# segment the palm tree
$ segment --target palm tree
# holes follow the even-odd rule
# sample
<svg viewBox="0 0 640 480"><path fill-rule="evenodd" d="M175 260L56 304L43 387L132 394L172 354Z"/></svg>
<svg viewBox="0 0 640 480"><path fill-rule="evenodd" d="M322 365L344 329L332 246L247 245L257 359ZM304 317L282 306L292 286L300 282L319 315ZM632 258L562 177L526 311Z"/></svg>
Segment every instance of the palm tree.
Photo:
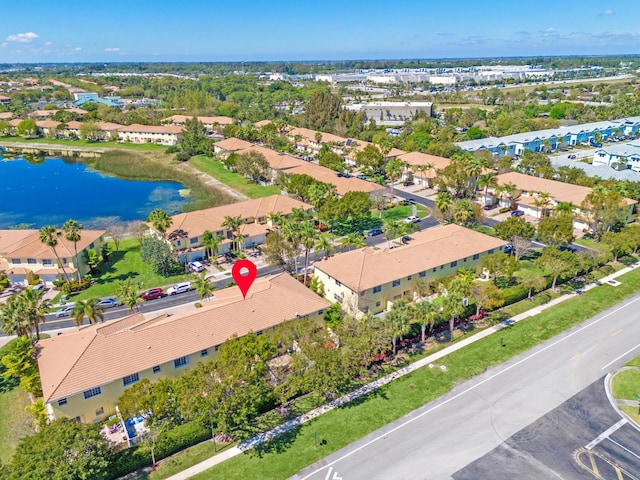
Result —
<svg viewBox="0 0 640 480"><path fill-rule="evenodd" d="M320 235L317 240L315 247L315 252L318 256L320 252L324 252L324 258L329 256L336 252L336 248L335 247L328 236L324 235Z"/></svg>
<svg viewBox="0 0 640 480"><path fill-rule="evenodd" d="M560 202L555 206L554 211L557 215L564 215L571 216L573 213L575 207L572 202Z"/></svg>
<svg viewBox="0 0 640 480"><path fill-rule="evenodd" d="M240 253L243 252L243 251L246 246L245 241L247 237L247 236L241 233L237 233L235 237L236 248Z"/></svg>
<svg viewBox="0 0 640 480"><path fill-rule="evenodd" d="M398 237L401 230L401 226L398 221L386 220L382 228L384 233L384 237L388 243L388 249L392 245L390 244L391 240Z"/></svg>
<svg viewBox="0 0 640 480"><path fill-rule="evenodd" d="M46 245L52 249L55 256L58 264L62 270L67 283L69 282L69 279L65 269L61 262L55 247L58 245L58 238L59 234L57 227L52 225L44 226L39 230L39 236L40 242Z"/></svg>
<svg viewBox="0 0 640 480"><path fill-rule="evenodd" d="M63 224L62 229L64 233L66 240L73 242L74 246L75 266L77 270L78 277L78 281L81 281L81 274L78 259L77 242L81 240L81 235L80 233L83 228L82 224L73 219L69 219Z"/></svg>
<svg viewBox="0 0 640 480"><path fill-rule="evenodd" d="M547 208L551 203L551 198L552 198L550 194L545 192L539 192L536 196L534 200L534 206L539 210L541 218L547 216Z"/></svg>
<svg viewBox="0 0 640 480"><path fill-rule="evenodd" d="M217 264L220 245L223 239L220 235L214 234L206 229L203 233L202 242L205 249L205 257L209 258L214 257L214 263Z"/></svg>
<svg viewBox="0 0 640 480"><path fill-rule="evenodd" d="M97 299L89 299L85 300L79 300L75 302L72 311L75 326L79 327L83 322L83 321L86 316L91 324L95 324L99 319L102 323L104 319L104 312L105 308L102 306L96 305Z"/></svg>
<svg viewBox="0 0 640 480"><path fill-rule="evenodd" d="M421 321L421 342L424 343L426 338L426 326L429 322L429 331L432 330L436 320L439 318L440 314L439 308L431 302L427 300L422 300L424 301L417 302L414 308L414 314L415 318Z"/></svg>
<svg viewBox="0 0 640 480"><path fill-rule="evenodd" d="M7 335L16 335L26 337L30 336L30 327L26 311L25 305L20 295L13 295L8 298L0 311L0 324L1 322L3 332Z"/></svg>
<svg viewBox="0 0 640 480"><path fill-rule="evenodd" d="M240 227L243 223L242 218L239 214L238 216L225 216L221 226L225 227L231 230L232 238L232 249L235 249L235 241L236 235Z"/></svg>
<svg viewBox="0 0 640 480"><path fill-rule="evenodd" d="M475 195L477 178L482 172L485 167L485 160L481 158L477 157L469 157L466 162L464 162L466 171L469 177L468 180L468 194L471 199Z"/></svg>
<svg viewBox="0 0 640 480"><path fill-rule="evenodd" d="M453 207L453 219L463 225L466 225L469 220L473 215L473 208L469 200L465 199L461 199L454 202Z"/></svg>
<svg viewBox="0 0 640 480"><path fill-rule="evenodd" d="M280 229L285 218L284 214L281 212L272 212L270 213L269 214L269 220L271 223L272 227L274 227L278 229Z"/></svg>
<svg viewBox="0 0 640 480"><path fill-rule="evenodd" d="M201 300L208 299L211 295L214 289L214 287L209 281L206 277L207 271L205 270L200 273L200 274L195 283L196 290L198 291Z"/></svg>
<svg viewBox="0 0 640 480"><path fill-rule="evenodd" d="M366 242L364 238L356 232L354 232L345 236L340 239L340 246L343 248L347 248L351 251L351 248L360 248L366 246Z"/></svg>
<svg viewBox="0 0 640 480"><path fill-rule="evenodd" d="M453 199L451 195L447 192L441 192L437 194L435 202L436 207L441 213L444 219L446 220L447 214L453 204Z"/></svg>
<svg viewBox="0 0 640 480"><path fill-rule="evenodd" d="M125 295L122 295L122 303L128 307L129 314L130 313L137 309L137 305L145 301L141 297L136 288L126 291Z"/></svg>
<svg viewBox="0 0 640 480"><path fill-rule="evenodd" d="M443 298L443 306L444 316L449 318L450 334L450 340L453 341L453 334L454 326L456 318L460 317L464 313L465 309L462 299L462 297L455 293L450 292Z"/></svg>
<svg viewBox="0 0 640 480"><path fill-rule="evenodd" d="M318 234L310 220L301 224L300 234L301 242L305 252L305 261L303 279L303 284L306 285L308 265L309 261L310 252L314 247L318 238Z"/></svg>
<svg viewBox="0 0 640 480"><path fill-rule="evenodd" d="M44 322L51 306L51 301L43 298L45 292L42 290L27 289L20 294L21 300L24 304L25 316L31 329L35 334L36 339L40 339L39 325Z"/></svg>
<svg viewBox="0 0 640 480"><path fill-rule="evenodd" d="M389 312L385 315L385 319L390 329L392 336L393 355L395 355L397 351L397 338L400 337L409 331L410 327L410 321L412 317L411 312L411 307L405 299L399 299L394 302Z"/></svg>
<svg viewBox="0 0 640 480"><path fill-rule="evenodd" d="M149 215L146 221L151 223L156 230L161 233L162 237L166 240L166 232L172 223L172 219L167 212L161 209L154 209Z"/></svg>
<svg viewBox="0 0 640 480"><path fill-rule="evenodd" d="M492 173L487 174L479 175L477 183L478 187L484 189L484 194L485 200L487 196L489 188L495 189L498 187L498 183L496 175Z"/></svg>

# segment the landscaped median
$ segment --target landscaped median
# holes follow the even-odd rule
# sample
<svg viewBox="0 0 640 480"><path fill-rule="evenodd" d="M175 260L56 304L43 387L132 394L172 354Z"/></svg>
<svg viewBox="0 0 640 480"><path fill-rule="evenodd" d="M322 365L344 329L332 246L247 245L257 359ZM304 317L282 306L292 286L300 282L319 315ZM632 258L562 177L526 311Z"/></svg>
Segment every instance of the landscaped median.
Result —
<svg viewBox="0 0 640 480"><path fill-rule="evenodd" d="M277 479L287 478L305 467L451 390L456 384L480 373L511 358L616 304L640 290L640 268L618 277L621 284L616 287L606 284L590 290L501 331L499 335L489 335L441 359L438 363L446 366L446 370L422 368L383 386L366 397L330 411L277 437L258 449L248 451L194 477L200 479L244 479L248 478Z"/></svg>
<svg viewBox="0 0 640 480"><path fill-rule="evenodd" d="M611 391L618 408L636 423L640 428L640 357L636 357L635 359L629 362L619 371L610 378Z"/></svg>

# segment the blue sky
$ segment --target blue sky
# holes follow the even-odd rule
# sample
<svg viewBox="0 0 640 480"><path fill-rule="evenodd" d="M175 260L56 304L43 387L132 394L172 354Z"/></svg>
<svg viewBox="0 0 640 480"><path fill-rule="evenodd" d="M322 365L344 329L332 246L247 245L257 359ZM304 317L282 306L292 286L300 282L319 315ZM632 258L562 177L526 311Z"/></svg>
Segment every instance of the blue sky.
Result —
<svg viewBox="0 0 640 480"><path fill-rule="evenodd" d="M533 2L518 0L415 0L396 1L326 0L322 1L196 0L175 1L157 0L111 0L100 2L69 0L2 0L0 8L0 62L165 61L206 61L422 58L605 54L640 54L640 1L607 2L588 0L540 0Z"/></svg>

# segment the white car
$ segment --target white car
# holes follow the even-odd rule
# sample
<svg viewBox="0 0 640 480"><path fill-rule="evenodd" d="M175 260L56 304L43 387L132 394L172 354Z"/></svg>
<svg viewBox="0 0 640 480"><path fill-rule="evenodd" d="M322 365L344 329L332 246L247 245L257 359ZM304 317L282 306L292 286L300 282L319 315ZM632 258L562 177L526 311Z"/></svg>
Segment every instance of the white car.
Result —
<svg viewBox="0 0 640 480"><path fill-rule="evenodd" d="M198 273L198 272L202 272L205 268L203 264L200 262L198 261L194 261L189 263L189 266L192 271Z"/></svg>
<svg viewBox="0 0 640 480"><path fill-rule="evenodd" d="M172 286L167 289L167 294L170 295L174 295L187 292L191 290L191 282L183 282Z"/></svg>
<svg viewBox="0 0 640 480"><path fill-rule="evenodd" d="M420 222L420 218L416 216L410 216L406 218L402 221L406 224L412 223L416 223Z"/></svg>
<svg viewBox="0 0 640 480"><path fill-rule="evenodd" d="M55 314L56 318L59 318L70 315L72 310L73 310L73 305L67 305L62 308L56 311Z"/></svg>
<svg viewBox="0 0 640 480"><path fill-rule="evenodd" d="M105 308L108 308L117 306L121 303L116 299L111 297L107 297L99 300L95 302L96 307L97 306L101 306Z"/></svg>

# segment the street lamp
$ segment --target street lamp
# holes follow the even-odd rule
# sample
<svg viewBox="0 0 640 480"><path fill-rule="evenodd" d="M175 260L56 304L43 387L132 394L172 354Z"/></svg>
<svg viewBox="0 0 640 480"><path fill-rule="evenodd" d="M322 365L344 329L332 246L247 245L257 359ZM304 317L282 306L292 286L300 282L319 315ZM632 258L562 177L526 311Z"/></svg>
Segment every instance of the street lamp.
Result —
<svg viewBox="0 0 640 480"><path fill-rule="evenodd" d="M213 416L214 408L211 408L210 422L211 428L211 432L213 444L214 453L216 453L216 448L215 433L213 420Z"/></svg>

